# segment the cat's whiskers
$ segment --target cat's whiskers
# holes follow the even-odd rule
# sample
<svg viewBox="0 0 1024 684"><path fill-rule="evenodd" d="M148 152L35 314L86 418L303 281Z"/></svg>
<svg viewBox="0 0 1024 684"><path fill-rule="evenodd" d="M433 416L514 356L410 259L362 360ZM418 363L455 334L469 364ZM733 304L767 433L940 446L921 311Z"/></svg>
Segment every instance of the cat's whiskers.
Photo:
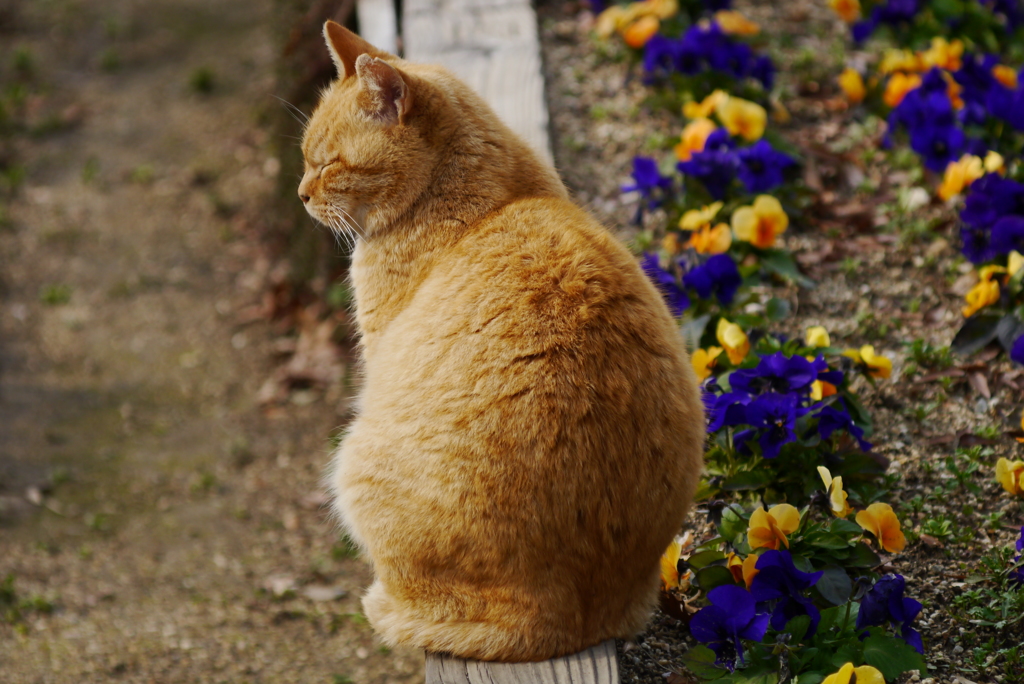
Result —
<svg viewBox="0 0 1024 684"><path fill-rule="evenodd" d="M363 237L362 235L348 219L351 218L344 210L339 207L328 207L329 217L331 220L330 225L332 229L339 238L344 237L348 244L350 249L354 249L356 245L356 236Z"/></svg>
<svg viewBox="0 0 1024 684"><path fill-rule="evenodd" d="M338 210L341 211L348 220L347 222L352 230L361 238L366 241L366 236L360 228L359 224L353 216L343 209L339 207Z"/></svg>
<svg viewBox="0 0 1024 684"><path fill-rule="evenodd" d="M305 128L309 122L309 117L301 109L280 97L274 96L277 99L284 104L287 110L292 117L294 119Z"/></svg>

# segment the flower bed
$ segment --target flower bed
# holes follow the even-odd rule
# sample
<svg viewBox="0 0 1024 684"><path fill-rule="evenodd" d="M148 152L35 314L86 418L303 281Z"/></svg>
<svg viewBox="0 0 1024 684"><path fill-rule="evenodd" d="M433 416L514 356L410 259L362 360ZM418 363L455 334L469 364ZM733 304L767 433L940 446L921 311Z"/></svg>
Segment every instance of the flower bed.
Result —
<svg viewBox="0 0 1024 684"><path fill-rule="evenodd" d="M874 426L860 394L892 373L891 356L860 342L855 349L832 347L825 329L798 330L790 317L794 287L815 285L798 268L787 236L810 229L820 189L806 182L807 151L790 144L772 128L786 119L785 106L771 90L775 75L758 49L771 47L743 16L716 14L725 8L687 5L674 15L666 12L666 3L644 2L599 16L595 29L607 36L619 31L651 93L647 104L678 114L678 138L671 141L672 154L636 157L627 191L636 194L637 245L645 269L662 290L694 347L694 366L704 381L710 417L707 479L701 491L715 534L682 540L668 552L664 566L664 607L688 624L694 638L706 645L692 648L685 659L690 671L702 678L724 681L848 681L853 670L861 680L879 676L889 682L910 669L928 673L922 657L930 635L914 626L921 609L911 572L896 573L905 542L899 515L888 503L894 479L885 473L888 460L872 449ZM890 141L922 149L925 163L944 171L950 160L961 164L964 179L976 172L976 162L951 156L940 166L939 147L957 148L959 124L934 116L923 96L939 93L953 109L948 77L926 71L918 85L904 88L897 122L910 121L914 101L929 130ZM887 87L846 76L845 91L881 101ZM985 281L1010 289L1012 264L998 264ZM1013 576L1014 562L1008 556L999 573L982 576L985 584ZM911 353L928 365L938 352L922 342ZM942 525L921 525L910 535L912 544L938 530ZM994 659L1010 664L1020 653L1001 653ZM949 177L942 192L956 192L957 177ZM950 52L949 43L932 46L935 53ZM951 471L961 468L960 453L952 458ZM996 168L997 156L976 160ZM882 12L878 24L892 17Z"/></svg>

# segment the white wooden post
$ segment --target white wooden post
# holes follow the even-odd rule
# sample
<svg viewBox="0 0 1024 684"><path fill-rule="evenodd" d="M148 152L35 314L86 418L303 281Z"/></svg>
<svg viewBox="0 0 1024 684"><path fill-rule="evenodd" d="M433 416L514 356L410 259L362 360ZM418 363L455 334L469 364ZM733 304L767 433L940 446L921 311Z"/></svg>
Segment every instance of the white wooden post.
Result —
<svg viewBox="0 0 1024 684"><path fill-rule="evenodd" d="M443 65L465 81L490 104L504 122L531 145L548 162L552 161L548 133L548 115L544 93L536 15L529 0L403 0L402 41L405 49L404 57L411 61Z"/></svg>
<svg viewBox="0 0 1024 684"><path fill-rule="evenodd" d="M445 655L427 653L425 684L619 684L618 663L614 639L608 641L576 654L539 662L517 663L502 663L465 660Z"/></svg>

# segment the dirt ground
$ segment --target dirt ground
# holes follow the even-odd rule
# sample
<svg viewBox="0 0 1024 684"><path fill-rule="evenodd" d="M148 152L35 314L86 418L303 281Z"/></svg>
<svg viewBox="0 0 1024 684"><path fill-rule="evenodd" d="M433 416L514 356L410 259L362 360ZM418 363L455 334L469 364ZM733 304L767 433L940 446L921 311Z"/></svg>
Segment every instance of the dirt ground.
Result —
<svg viewBox="0 0 1024 684"><path fill-rule="evenodd" d="M344 320L313 316L301 335L267 319L268 294L281 275L259 240L280 169L266 123L275 92L270 0L107 0L0 0L0 261L0 628L0 682L404 682L422 679L422 653L382 649L360 615L358 598L370 575L327 520L321 481L335 431L344 424L353 375L343 341ZM1009 438L1024 402L1021 376L1004 361L910 369L906 343L915 339L947 345L958 324L963 275L947 210L931 204L908 216L894 208L918 182L907 170L858 152L874 143L855 113L832 107L831 77L846 58L844 31L821 2L737 2L773 36L766 46L780 67L781 96L793 117L780 131L809 155L819 198L789 233L788 244L818 288L778 290L795 302L796 318L783 324L788 335L822 323L840 345L872 343L895 361L894 381L860 388L876 421L875 450L892 460L893 503L914 534L911 546L892 568L908 577L908 594L925 602L921 624L935 681L1001 681L1003 661L964 666L981 641L1003 636L958 622L950 609L980 555L1011 540L1022 513L992 482L990 464L1017 447ZM628 240L633 206L620 192L634 154L664 154L678 121L644 107L644 88L622 60L591 42L581 4L541 2L541 27L555 154L564 178L582 203ZM687 647L683 629L662 615L642 638L622 649L624 681L663 682ZM979 493L962 492L944 462L958 443L986 446L985 467L967 478ZM280 389L281 368L302 357L317 381ZM953 525L950 535L937 539L921 532L939 516Z"/></svg>
<svg viewBox="0 0 1024 684"><path fill-rule="evenodd" d="M381 648L359 612L359 595L370 579L368 569L341 540L325 513L320 482L330 449L329 435L344 421L344 401L315 387L292 394L287 404L267 412L256 399L290 341L258 315L271 268L256 239L279 166L263 123L275 102L269 0L111 0L100 4L71 0L0 2L0 75L7 118L0 148L0 369L0 582L8 577L6 619L0 619L0 681L12 684L54 682L404 682L422 678L422 654ZM343 375L344 359L328 360Z"/></svg>

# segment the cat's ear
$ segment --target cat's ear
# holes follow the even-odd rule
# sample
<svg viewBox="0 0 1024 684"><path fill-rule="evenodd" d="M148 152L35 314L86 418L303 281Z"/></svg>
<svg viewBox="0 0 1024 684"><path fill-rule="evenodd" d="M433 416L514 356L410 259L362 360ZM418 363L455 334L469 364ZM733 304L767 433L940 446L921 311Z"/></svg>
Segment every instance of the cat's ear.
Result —
<svg viewBox="0 0 1024 684"><path fill-rule="evenodd" d="M412 106L412 94L400 71L384 60L364 54L357 58L355 67L362 90L360 94L360 105L371 118L387 125L393 125L404 122Z"/></svg>
<svg viewBox="0 0 1024 684"><path fill-rule="evenodd" d="M343 80L355 74L355 63L360 55L367 54L377 57L388 56L384 51L379 50L356 34L335 22L329 20L325 22L323 32L325 40L333 61L338 69L339 78Z"/></svg>

